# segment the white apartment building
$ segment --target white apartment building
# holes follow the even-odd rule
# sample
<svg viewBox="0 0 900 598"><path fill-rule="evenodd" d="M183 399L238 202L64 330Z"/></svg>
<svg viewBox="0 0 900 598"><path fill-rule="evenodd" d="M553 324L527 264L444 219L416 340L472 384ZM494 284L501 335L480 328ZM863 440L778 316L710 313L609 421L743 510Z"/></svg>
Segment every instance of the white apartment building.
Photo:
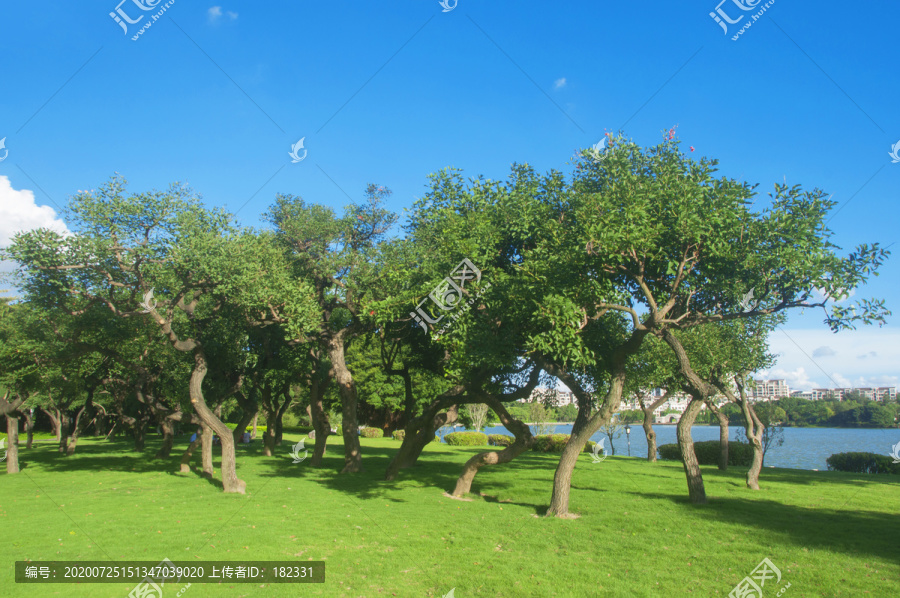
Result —
<svg viewBox="0 0 900 598"><path fill-rule="evenodd" d="M762 400L767 401L781 398L791 396L790 389L785 380L782 379L778 380L755 380L755 387L748 389L749 399L757 401Z"/></svg>
<svg viewBox="0 0 900 598"><path fill-rule="evenodd" d="M863 387L859 388L835 388L831 389L819 388L792 394L792 396L799 396L813 400L820 400L828 398L832 396L840 400L844 400L851 392L856 392L869 399L875 401L891 401L896 400L897 395L897 391L896 387Z"/></svg>

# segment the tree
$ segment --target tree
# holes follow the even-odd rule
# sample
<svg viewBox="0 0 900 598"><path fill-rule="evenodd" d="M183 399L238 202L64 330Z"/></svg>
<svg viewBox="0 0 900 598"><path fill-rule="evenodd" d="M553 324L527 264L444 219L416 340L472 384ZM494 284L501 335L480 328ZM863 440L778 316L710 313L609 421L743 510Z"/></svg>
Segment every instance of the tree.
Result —
<svg viewBox="0 0 900 598"><path fill-rule="evenodd" d="M616 414L607 422L600 427L600 431L607 436L610 442L610 450L612 455L616 455L614 444L614 440L620 437L624 426L621 422L618 414Z"/></svg>
<svg viewBox="0 0 900 598"><path fill-rule="evenodd" d="M608 314L623 314L630 317L629 334L614 345L606 369L611 388L600 411L590 418L583 434L574 432L559 461L549 515L565 515L572 470L585 441L618 408L629 359L638 352L645 337L653 333L675 349L667 332L719 321L750 319L799 307L824 307L828 300L812 301L812 289L823 288L826 297L840 297L863 282L882 262L888 253L876 245L863 245L844 259L835 254L823 221L826 211L835 205L820 191L804 192L798 187L776 185L770 208L761 214L749 211L754 187L726 178L714 179L716 161L703 158L696 162L678 150L678 142L669 140L646 150L621 138L612 138L604 161L580 160L564 210L546 219L544 240L536 254L570 259L566 265L551 261L538 280L554 280L557 294L568 292L573 305L564 320L584 323L578 328L587 332L592 321ZM835 330L856 321L885 321L883 301L865 301L853 308L832 305L826 321ZM715 389L692 373L688 358L678 362L694 393L711 397ZM751 287L758 301L749 309L742 308L741 301ZM695 407L687 412L681 429L689 428ZM698 491L691 499L702 503L706 497Z"/></svg>
<svg viewBox="0 0 900 598"><path fill-rule="evenodd" d="M289 320L298 335L312 322L312 287L287 280L284 256L265 236L237 230L223 211L205 209L188 188L175 184L166 191L126 195L124 178L115 177L95 193L80 193L74 196L66 213L69 226L76 234L66 237L45 229L17 234L9 252L24 268L26 294L76 318L100 310L122 319L139 319L163 337L171 349L191 359L188 387L191 406L210 434L214 433L221 439L223 491L244 493L245 483L237 477L233 435L205 398L204 385L213 355L229 354L219 350L223 334L234 333L235 324L262 325Z"/></svg>
<svg viewBox="0 0 900 598"><path fill-rule="evenodd" d="M369 185L366 190L366 202L348 207L342 217L337 217L329 207L304 202L300 197L279 194L265 218L274 225L280 244L285 248L293 266L292 271L296 279L312 286L318 310L318 321L313 335L323 356L328 358L330 367L329 374L340 394L342 405L342 432L345 449L345 463L341 473L359 472L362 468L357 419L358 394L353 375L346 362L347 347L350 341L363 333L371 322L364 317L368 296L378 284L380 274L374 260L397 216L379 206L391 192L383 187Z"/></svg>
<svg viewBox="0 0 900 598"><path fill-rule="evenodd" d="M529 403L528 414L530 422L534 428L536 435L545 435L551 433L555 426L548 410L539 400L533 400Z"/></svg>
<svg viewBox="0 0 900 598"><path fill-rule="evenodd" d="M471 423L472 428L477 431L479 431L483 429L487 420L489 412L489 408L487 404L482 403L480 404L474 404L466 405L464 409Z"/></svg>

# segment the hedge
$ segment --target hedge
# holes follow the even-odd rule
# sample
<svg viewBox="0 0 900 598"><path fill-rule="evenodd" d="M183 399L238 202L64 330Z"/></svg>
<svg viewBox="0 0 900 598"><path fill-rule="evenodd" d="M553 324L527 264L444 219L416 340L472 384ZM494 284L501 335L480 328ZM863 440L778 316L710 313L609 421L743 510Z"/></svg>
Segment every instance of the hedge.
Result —
<svg viewBox="0 0 900 598"><path fill-rule="evenodd" d="M403 441L405 437L405 429L398 429L400 430L395 430L392 434L392 438L395 440Z"/></svg>
<svg viewBox="0 0 900 598"><path fill-rule="evenodd" d="M700 465L718 465L720 452L720 440L693 442L695 454ZM752 463L753 450L751 444L732 441L729 445L729 453L728 466L748 466ZM659 445L658 450L660 458L664 460L670 460L681 461L681 454L678 443Z"/></svg>
<svg viewBox="0 0 900 598"><path fill-rule="evenodd" d="M568 434L553 434L549 435L539 435L535 437L535 441L530 450L540 452L562 452L570 437ZM587 453L591 452L593 447L596 443L588 440L582 451Z"/></svg>
<svg viewBox="0 0 900 598"><path fill-rule="evenodd" d="M516 439L512 436L500 434L492 434L488 436L488 441L490 445L494 446L507 447L511 445Z"/></svg>
<svg viewBox="0 0 900 598"><path fill-rule="evenodd" d="M894 463L891 457L879 454L864 452L848 452L842 453L834 454L827 458L826 462L829 470L856 473L879 473L900 474L900 463Z"/></svg>
<svg viewBox="0 0 900 598"><path fill-rule="evenodd" d="M382 438L384 434L383 430L379 428L365 427L360 432L360 436L367 438Z"/></svg>
<svg viewBox="0 0 900 598"><path fill-rule="evenodd" d="M454 446L483 446L488 444L488 436L481 432L471 432L455 432L444 435L444 441L448 444Z"/></svg>

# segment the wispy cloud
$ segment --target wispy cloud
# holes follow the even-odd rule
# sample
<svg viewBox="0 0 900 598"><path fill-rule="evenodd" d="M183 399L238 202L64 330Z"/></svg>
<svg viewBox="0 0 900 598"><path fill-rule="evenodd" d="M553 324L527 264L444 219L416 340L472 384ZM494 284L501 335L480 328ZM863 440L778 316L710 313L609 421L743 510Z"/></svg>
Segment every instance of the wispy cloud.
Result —
<svg viewBox="0 0 900 598"><path fill-rule="evenodd" d="M560 89L566 86L567 82L566 78L565 77L557 79L554 83L554 89Z"/></svg>
<svg viewBox="0 0 900 598"><path fill-rule="evenodd" d="M837 352L829 346L820 346L813 351L812 354L813 357L826 357L833 356L837 355Z"/></svg>
<svg viewBox="0 0 900 598"><path fill-rule="evenodd" d="M216 23L225 16L230 20L236 20L238 16L238 13L231 11L223 11L221 6L214 6L210 8L207 11L209 23Z"/></svg>

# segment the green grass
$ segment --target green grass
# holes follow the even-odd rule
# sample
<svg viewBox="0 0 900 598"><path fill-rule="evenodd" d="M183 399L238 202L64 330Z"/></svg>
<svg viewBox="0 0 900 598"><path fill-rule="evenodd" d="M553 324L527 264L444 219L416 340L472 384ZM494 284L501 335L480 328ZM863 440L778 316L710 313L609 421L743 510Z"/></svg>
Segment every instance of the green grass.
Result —
<svg viewBox="0 0 900 598"><path fill-rule="evenodd" d="M247 483L247 495L224 495L217 484L193 474L177 474L180 451L166 462L151 459L160 441L151 439L144 454L131 453L129 444L85 437L72 458L59 455L47 444L20 453L26 466L18 476L0 475L0 520L6 522L7 540L0 545L3 568L0 579L3 596L126 597L134 584L28 585L13 583L13 562L17 560L291 560L325 560L326 583L312 585L195 584L182 595L188 598L211 596L350 596L442 596L455 587L456 598L479 596L724 596L766 556L782 571L781 585L764 591L767 598L790 581L784 596L897 596L900 592L900 484L896 477L764 469L761 492L744 489L744 469L703 468L710 504L690 506L681 464L612 457L596 465L583 454L573 477L572 510L583 515L577 520L543 519L557 456L528 452L509 465L484 469L475 480L472 503L445 498L466 459L483 449L430 443L417 466L392 483L382 481L384 469L399 443L391 439L362 439L365 473L349 476L335 474L342 464L340 438L332 436L325 468L313 470L307 461L293 465L286 453L299 436L287 435L276 457L262 457L260 442L239 448L239 474Z"/></svg>

